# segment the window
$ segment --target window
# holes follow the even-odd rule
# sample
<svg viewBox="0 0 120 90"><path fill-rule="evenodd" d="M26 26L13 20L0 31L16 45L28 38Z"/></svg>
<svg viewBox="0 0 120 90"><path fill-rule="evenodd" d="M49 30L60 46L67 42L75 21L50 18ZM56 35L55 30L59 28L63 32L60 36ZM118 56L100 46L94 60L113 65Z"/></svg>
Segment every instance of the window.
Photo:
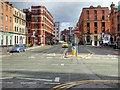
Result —
<svg viewBox="0 0 120 90"><path fill-rule="evenodd" d="M24 29L22 29L22 33L24 33Z"/></svg>
<svg viewBox="0 0 120 90"><path fill-rule="evenodd" d="M15 27L15 32L16 30L16 25Z"/></svg>
<svg viewBox="0 0 120 90"><path fill-rule="evenodd" d="M3 25L0 25L0 30L3 30Z"/></svg>
<svg viewBox="0 0 120 90"><path fill-rule="evenodd" d="M8 5L6 5L6 11L8 11Z"/></svg>
<svg viewBox="0 0 120 90"><path fill-rule="evenodd" d="M102 22L102 27L105 27L105 22Z"/></svg>
<svg viewBox="0 0 120 90"><path fill-rule="evenodd" d="M10 23L12 23L12 17L10 17Z"/></svg>
<svg viewBox="0 0 120 90"><path fill-rule="evenodd" d="M15 45L16 43L16 35L15 37Z"/></svg>
<svg viewBox="0 0 120 90"><path fill-rule="evenodd" d="M114 19L112 17L112 25L114 23Z"/></svg>
<svg viewBox="0 0 120 90"><path fill-rule="evenodd" d="M17 37L17 44L18 42L18 35Z"/></svg>
<svg viewBox="0 0 120 90"><path fill-rule="evenodd" d="M89 14L89 10L87 10L86 13Z"/></svg>
<svg viewBox="0 0 120 90"><path fill-rule="evenodd" d="M21 32L21 28L19 28L19 32Z"/></svg>
<svg viewBox="0 0 120 90"><path fill-rule="evenodd" d="M6 26L6 31L8 31L8 26Z"/></svg>
<svg viewBox="0 0 120 90"><path fill-rule="evenodd" d="M3 19L3 14L4 13L0 14L0 17L2 21Z"/></svg>
<svg viewBox="0 0 120 90"><path fill-rule="evenodd" d="M38 26L38 24L36 23L34 23L34 27L37 28Z"/></svg>
<svg viewBox="0 0 120 90"><path fill-rule="evenodd" d="M102 10L102 14L104 14L104 10Z"/></svg>
<svg viewBox="0 0 120 90"><path fill-rule="evenodd" d="M10 8L10 12L12 15L12 8Z"/></svg>
<svg viewBox="0 0 120 90"><path fill-rule="evenodd" d="M18 13L17 11L17 15L18 17Z"/></svg>
<svg viewBox="0 0 120 90"><path fill-rule="evenodd" d="M19 20L19 24L21 24L21 20Z"/></svg>
<svg viewBox="0 0 120 90"><path fill-rule="evenodd" d="M3 37L4 39L3 34L1 40L1 45L3 45Z"/></svg>
<svg viewBox="0 0 120 90"><path fill-rule="evenodd" d="M87 27L89 28L90 27L90 23L87 23Z"/></svg>
<svg viewBox="0 0 120 90"><path fill-rule="evenodd" d="M15 17L15 21L16 23L16 19Z"/></svg>
<svg viewBox="0 0 120 90"><path fill-rule="evenodd" d="M17 18L17 22L18 24L18 20Z"/></svg>
<svg viewBox="0 0 120 90"><path fill-rule="evenodd" d="M6 21L8 21L8 16L6 14Z"/></svg>
<svg viewBox="0 0 120 90"><path fill-rule="evenodd" d="M34 10L34 14L38 14L38 10Z"/></svg>
<svg viewBox="0 0 120 90"><path fill-rule="evenodd" d="M16 16L16 12L15 10L15 14Z"/></svg>
<svg viewBox="0 0 120 90"><path fill-rule="evenodd" d="M104 16L102 16L102 20L104 20Z"/></svg>
<svg viewBox="0 0 120 90"><path fill-rule="evenodd" d="M97 14L97 12L98 11L94 10L94 14Z"/></svg>
<svg viewBox="0 0 120 90"><path fill-rule="evenodd" d="M20 12L19 17L21 17L21 13Z"/></svg>
<svg viewBox="0 0 120 90"><path fill-rule="evenodd" d="M89 20L89 16L87 16L86 19Z"/></svg>
<svg viewBox="0 0 120 90"><path fill-rule="evenodd" d="M97 20L97 16L94 16L94 20Z"/></svg>
<svg viewBox="0 0 120 90"><path fill-rule="evenodd" d="M37 21L38 21L38 17L34 17L34 20Z"/></svg>
<svg viewBox="0 0 120 90"><path fill-rule="evenodd" d="M17 28L17 33L18 31L18 26Z"/></svg>
<svg viewBox="0 0 120 90"><path fill-rule="evenodd" d="M12 36L10 36L10 45L12 45Z"/></svg>
<svg viewBox="0 0 120 90"><path fill-rule="evenodd" d="M43 26L44 26L43 22L42 25Z"/></svg>
<svg viewBox="0 0 120 90"><path fill-rule="evenodd" d="M97 27L97 22L94 22L94 27Z"/></svg>

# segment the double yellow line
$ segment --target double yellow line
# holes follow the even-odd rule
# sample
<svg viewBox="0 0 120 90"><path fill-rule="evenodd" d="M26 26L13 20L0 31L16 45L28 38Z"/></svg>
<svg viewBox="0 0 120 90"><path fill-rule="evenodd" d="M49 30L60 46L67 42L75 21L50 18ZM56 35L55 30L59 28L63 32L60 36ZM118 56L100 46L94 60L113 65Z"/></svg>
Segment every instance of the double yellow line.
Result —
<svg viewBox="0 0 120 90"><path fill-rule="evenodd" d="M58 85L48 90L61 90L69 88L74 86L77 85L85 83L97 83L95 82L100 83L120 83L120 80L81 80L79 81L71 82L64 84Z"/></svg>

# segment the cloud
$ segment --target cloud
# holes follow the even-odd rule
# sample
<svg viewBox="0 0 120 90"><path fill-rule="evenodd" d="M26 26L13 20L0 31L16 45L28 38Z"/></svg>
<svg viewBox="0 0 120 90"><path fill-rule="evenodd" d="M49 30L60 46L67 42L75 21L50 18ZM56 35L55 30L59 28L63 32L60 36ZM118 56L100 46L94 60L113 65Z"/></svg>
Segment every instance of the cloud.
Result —
<svg viewBox="0 0 120 90"><path fill-rule="evenodd" d="M52 15L53 15L54 19L55 22L59 22L64 23L61 25L65 28L68 28L69 25L74 26L75 26L80 16L82 9L82 8L87 7L89 7L91 5L95 6L100 5L104 7L110 7L111 2L114 2L117 6L119 1L120 0L110 0L103 2L103 0L83 0L85 1L79 0L64 0L64 3L63 0L39 0L41 1L36 0L32 1L34 0L29 0L29 3L28 0L21 0L17 1L19 0L14 0L14 3L13 0L6 0L8 1L12 1L12 2L16 8L17 7L21 9L28 8L29 8L34 5L43 5L49 10Z"/></svg>

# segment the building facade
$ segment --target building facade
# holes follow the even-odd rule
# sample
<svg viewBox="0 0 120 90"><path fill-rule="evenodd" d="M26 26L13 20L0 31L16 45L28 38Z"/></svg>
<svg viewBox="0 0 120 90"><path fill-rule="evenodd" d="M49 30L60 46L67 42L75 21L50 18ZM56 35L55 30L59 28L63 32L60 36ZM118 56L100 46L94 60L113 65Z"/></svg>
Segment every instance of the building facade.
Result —
<svg viewBox="0 0 120 90"><path fill-rule="evenodd" d="M110 32L112 36L113 40L113 42L116 41L117 36L120 34L120 10L118 8L117 10L115 4L112 3L110 6L111 7L110 18ZM119 6L118 5L118 7L119 7Z"/></svg>
<svg viewBox="0 0 120 90"><path fill-rule="evenodd" d="M32 16L31 23L31 35L32 33L31 38L31 43L34 44L43 44L43 45L48 43L51 42L54 36L54 21L53 17L47 9L43 6L32 6L31 9L32 10L31 13L31 18Z"/></svg>
<svg viewBox="0 0 120 90"><path fill-rule="evenodd" d="M85 43L83 44L91 44L93 41L96 46L98 44L95 42L100 41L101 41L102 37L101 33L102 35L102 31L103 32L107 34L109 34L110 29L110 25L109 16L108 18L109 11L108 7L101 7L100 5L96 7L91 6L87 8L83 8L81 15L77 23L77 28L79 29L81 37L82 37L81 41Z"/></svg>
<svg viewBox="0 0 120 90"><path fill-rule="evenodd" d="M31 13L29 9L23 9L23 11L26 15L26 44L31 44Z"/></svg>
<svg viewBox="0 0 120 90"><path fill-rule="evenodd" d="M0 46L9 46L14 44L14 38L13 40L14 36L13 23L13 8L12 4L9 4L9 2L4 2L1 0L0 1L0 9L1 7L0 12Z"/></svg>
<svg viewBox="0 0 120 90"><path fill-rule="evenodd" d="M14 7L14 8L13 12L14 10L13 15L13 23L14 37L14 44L26 44L26 15L27 14L23 13L24 12Z"/></svg>
<svg viewBox="0 0 120 90"><path fill-rule="evenodd" d="M60 22L55 22L54 25L54 29L55 39L60 41L61 40L60 35L60 31L61 33L60 28Z"/></svg>

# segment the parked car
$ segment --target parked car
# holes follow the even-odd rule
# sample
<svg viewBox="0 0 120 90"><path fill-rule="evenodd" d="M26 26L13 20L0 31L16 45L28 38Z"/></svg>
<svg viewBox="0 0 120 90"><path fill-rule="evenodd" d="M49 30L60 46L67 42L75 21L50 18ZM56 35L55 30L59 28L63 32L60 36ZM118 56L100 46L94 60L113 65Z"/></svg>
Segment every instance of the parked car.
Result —
<svg viewBox="0 0 120 90"><path fill-rule="evenodd" d="M67 43L63 43L62 46L62 48L68 48L68 44Z"/></svg>
<svg viewBox="0 0 120 90"><path fill-rule="evenodd" d="M25 46L22 44L18 44L20 45L15 45L8 51L11 52L19 52L24 51L25 53L26 49Z"/></svg>

